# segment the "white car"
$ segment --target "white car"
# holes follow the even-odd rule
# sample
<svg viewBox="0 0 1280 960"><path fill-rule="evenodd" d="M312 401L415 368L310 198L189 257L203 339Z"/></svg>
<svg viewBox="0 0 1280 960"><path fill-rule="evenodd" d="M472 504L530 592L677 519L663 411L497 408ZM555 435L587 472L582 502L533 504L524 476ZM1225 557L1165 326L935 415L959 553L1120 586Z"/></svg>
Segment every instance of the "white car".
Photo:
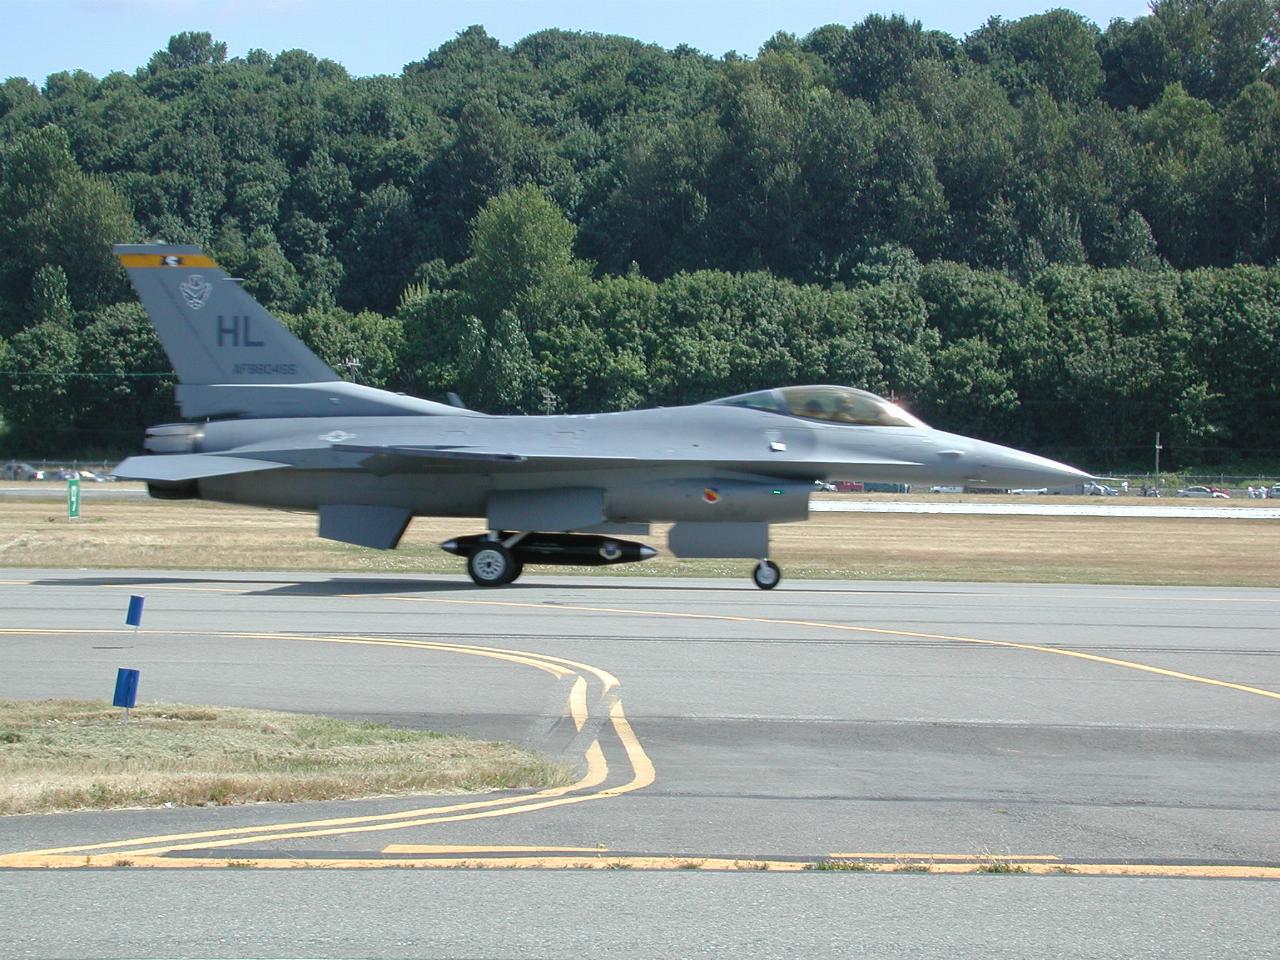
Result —
<svg viewBox="0 0 1280 960"><path fill-rule="evenodd" d="M1223 492L1211 489L1205 486L1199 485L1194 485L1177 491L1177 497L1200 498L1229 499L1229 495Z"/></svg>

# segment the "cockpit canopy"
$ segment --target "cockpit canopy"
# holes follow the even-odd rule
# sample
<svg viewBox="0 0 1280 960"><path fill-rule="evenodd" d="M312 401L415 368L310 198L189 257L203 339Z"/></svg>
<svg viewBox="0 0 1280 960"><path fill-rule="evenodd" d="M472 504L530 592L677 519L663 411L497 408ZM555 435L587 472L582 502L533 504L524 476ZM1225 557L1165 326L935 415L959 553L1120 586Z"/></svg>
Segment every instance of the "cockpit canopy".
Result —
<svg viewBox="0 0 1280 960"><path fill-rule="evenodd" d="M793 386L754 392L712 401L716 404L742 407L806 419L865 426L924 427L924 423L894 404L869 392L848 387L827 385Z"/></svg>

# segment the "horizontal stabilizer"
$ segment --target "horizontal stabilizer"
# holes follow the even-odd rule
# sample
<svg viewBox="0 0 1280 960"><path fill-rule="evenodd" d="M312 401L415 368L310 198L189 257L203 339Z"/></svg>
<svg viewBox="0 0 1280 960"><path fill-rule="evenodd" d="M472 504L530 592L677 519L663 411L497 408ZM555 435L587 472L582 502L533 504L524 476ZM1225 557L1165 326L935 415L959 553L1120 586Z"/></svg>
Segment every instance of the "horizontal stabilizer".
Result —
<svg viewBox="0 0 1280 960"><path fill-rule="evenodd" d="M206 454L177 454L129 457L111 472L119 479L154 481L181 481L283 468L290 465L276 461Z"/></svg>

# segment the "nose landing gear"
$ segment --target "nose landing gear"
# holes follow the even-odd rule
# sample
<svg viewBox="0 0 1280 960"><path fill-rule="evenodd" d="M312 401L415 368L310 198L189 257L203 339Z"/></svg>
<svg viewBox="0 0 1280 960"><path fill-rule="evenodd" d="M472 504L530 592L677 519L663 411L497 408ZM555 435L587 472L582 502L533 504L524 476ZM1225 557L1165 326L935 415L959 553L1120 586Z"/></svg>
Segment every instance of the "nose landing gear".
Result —
<svg viewBox="0 0 1280 960"><path fill-rule="evenodd" d="M752 579L756 586L763 590L771 590L781 582L781 571L777 564L767 559L762 559L753 570Z"/></svg>

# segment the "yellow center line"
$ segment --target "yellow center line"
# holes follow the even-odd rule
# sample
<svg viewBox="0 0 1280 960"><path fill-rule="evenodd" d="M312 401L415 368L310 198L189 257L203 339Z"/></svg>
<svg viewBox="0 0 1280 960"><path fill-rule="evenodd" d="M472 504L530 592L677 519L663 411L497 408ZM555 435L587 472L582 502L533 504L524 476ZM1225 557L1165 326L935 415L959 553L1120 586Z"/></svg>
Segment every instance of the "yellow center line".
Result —
<svg viewBox="0 0 1280 960"><path fill-rule="evenodd" d="M569 695L568 708L574 722L577 731L581 732L587 720L588 715L587 700L587 682L580 674L575 680Z"/></svg>
<svg viewBox="0 0 1280 960"><path fill-rule="evenodd" d="M0 866L17 866L33 858L113 850L138 856L159 855L170 851L232 846L251 840L258 842L402 828L527 812L553 806L615 796L649 785L654 779L653 766L639 744L615 696L609 714L615 730L633 768L632 781L616 788L587 793L607 781L609 767L598 739L584 753L588 771L577 783L564 787L552 788L528 795L513 796L371 816L262 825L150 837L0 855ZM238 639L259 639L388 646L468 654L530 666L560 678L576 672L561 665L574 662L506 649L432 641L356 636L314 636L282 633L169 631L149 630L147 634L184 635ZM579 673L571 694L574 722L580 731L587 720L586 681ZM133 633L117 628L99 631L47 628L34 631L0 627L0 634L36 633L58 635L78 635L88 633ZM582 663L581 667L596 675L607 690L618 685L616 676Z"/></svg>
<svg viewBox="0 0 1280 960"><path fill-rule="evenodd" d="M648 786L655 781L655 770L635 735L619 701L615 699L610 709L610 716L616 734L623 745L634 773L630 782L590 793L569 793L573 789L587 789L603 783L608 770L599 741L594 741L588 751L588 775L572 788L562 789L565 795L550 798L545 794L494 801L487 809L475 809L464 813L431 815L412 819L400 819L410 814L386 815L376 818L348 818L342 826L323 829L296 829L304 825L275 824L240 830L213 831L190 835L194 838L228 834L225 839L205 840L196 843L166 842L158 846L134 849L139 843L185 839L181 837L163 838L140 838L116 843L25 852L0 858L0 866L28 865L30 858L129 846L129 856L160 856L171 852L230 847L251 839L257 843L402 829L441 823L494 818L619 796ZM498 803L510 803L509 807L499 808ZM254 834L250 839L243 835L250 831ZM462 805L479 807L484 804Z"/></svg>
<svg viewBox="0 0 1280 960"><path fill-rule="evenodd" d="M471 805L478 808L470 812L428 816L411 819L358 824L325 829L298 830L287 824L276 824L257 829L277 829L276 833L255 834L251 839L258 843L403 829L440 823L447 823L514 815L555 806L576 803L612 795L609 791L586 794L574 794L562 787L559 798L546 800L547 793L503 799L510 806L500 807L497 803ZM244 841L245 837L233 836L227 839L203 842L170 844L127 851L140 856L159 856L174 851L186 851L232 847ZM594 740L587 752L588 773L573 789L587 789L599 785L607 776L607 766L599 742Z"/></svg>
<svg viewBox="0 0 1280 960"><path fill-rule="evenodd" d="M920 632L897 629L869 627L810 620L623 608L596 606L496 600L468 600L428 597L405 597L396 599L425 603L496 606L549 611L568 611L646 617L801 627L864 634L902 637L1024 650L1078 659L1152 674L1175 679L1229 689L1280 701L1280 692L1154 666L1134 661L1102 656L1081 651L1029 643Z"/></svg>
<svg viewBox="0 0 1280 960"><path fill-rule="evenodd" d="M574 793L550 799L516 798L527 801L515 807L486 809L453 815L433 816L410 820L343 827L335 829L309 830L257 836L252 838L259 842L392 830L440 823L487 819L615 797L647 787L655 781L655 769L634 733L619 701L615 699L610 709L610 716L616 734L623 745L634 772L632 779L624 784L590 793ZM168 852L233 846L242 841L238 836L228 839L204 843L172 845L129 851L141 856L163 854ZM602 783L608 768L598 741L594 741L588 751L589 772L586 779L591 780L593 770L599 772L592 786Z"/></svg>

